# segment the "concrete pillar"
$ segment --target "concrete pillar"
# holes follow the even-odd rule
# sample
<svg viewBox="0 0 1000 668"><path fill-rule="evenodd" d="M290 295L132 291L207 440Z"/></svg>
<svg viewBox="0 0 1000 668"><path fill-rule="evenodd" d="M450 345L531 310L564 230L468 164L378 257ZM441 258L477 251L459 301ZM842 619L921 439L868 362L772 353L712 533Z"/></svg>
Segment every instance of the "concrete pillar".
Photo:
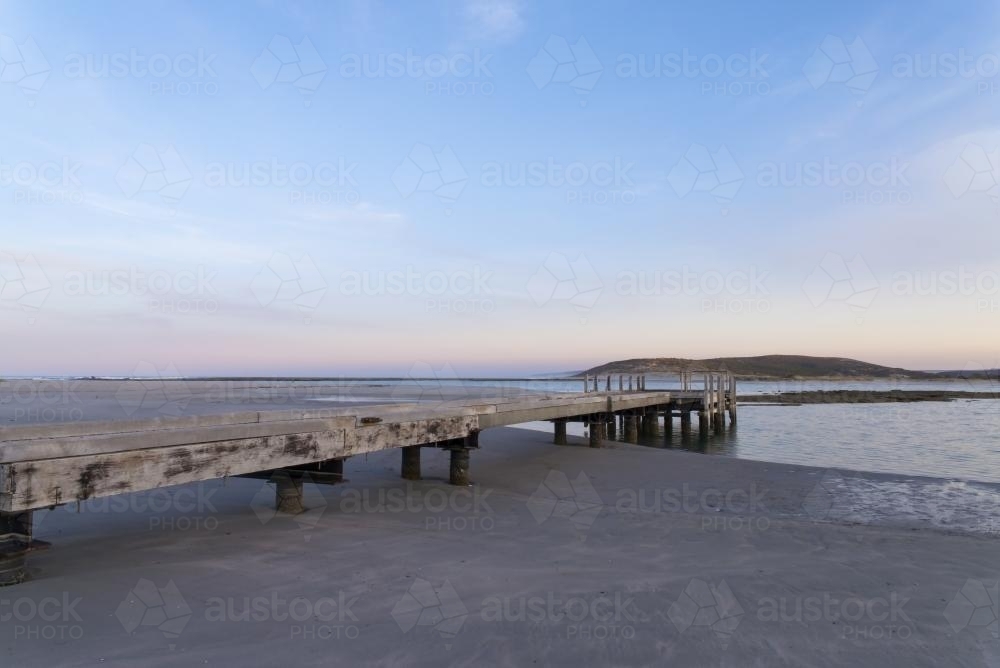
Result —
<svg viewBox="0 0 1000 668"><path fill-rule="evenodd" d="M664 434L666 439L669 440L673 432L673 405L668 405L664 411L663 415L664 419Z"/></svg>
<svg viewBox="0 0 1000 668"><path fill-rule="evenodd" d="M402 454L401 475L403 479L410 480L421 480L421 450L420 446L408 446L401 448Z"/></svg>
<svg viewBox="0 0 1000 668"><path fill-rule="evenodd" d="M299 514L305 512L302 478L283 472L277 472L272 478L276 488L276 508L278 512L289 514Z"/></svg>
<svg viewBox="0 0 1000 668"><path fill-rule="evenodd" d="M606 430L607 440L616 440L617 434L617 428L616 430L617 422L617 416L612 415L606 423Z"/></svg>
<svg viewBox="0 0 1000 668"><path fill-rule="evenodd" d="M699 411L699 436L707 436L710 426L710 416L707 407L703 407L703 409Z"/></svg>
<svg viewBox="0 0 1000 668"><path fill-rule="evenodd" d="M624 418L624 429L626 442L631 443L638 443L638 417L634 415L626 415Z"/></svg>
<svg viewBox="0 0 1000 668"><path fill-rule="evenodd" d="M558 420L554 422L554 445L568 445L567 436L567 426L565 421Z"/></svg>
<svg viewBox="0 0 1000 668"><path fill-rule="evenodd" d="M458 486L467 486L470 484L469 471L470 458L469 449L464 447L455 447L450 449L450 470L449 483Z"/></svg>
<svg viewBox="0 0 1000 668"><path fill-rule="evenodd" d="M685 437L689 436L691 432L691 411L686 407L682 407L680 415L681 427L681 434Z"/></svg>

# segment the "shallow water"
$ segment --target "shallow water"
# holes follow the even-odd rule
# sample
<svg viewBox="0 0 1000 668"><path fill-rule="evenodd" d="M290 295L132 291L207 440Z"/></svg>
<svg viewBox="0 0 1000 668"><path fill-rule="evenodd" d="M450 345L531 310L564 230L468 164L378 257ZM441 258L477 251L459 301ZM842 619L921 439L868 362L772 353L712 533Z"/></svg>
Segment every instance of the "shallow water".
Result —
<svg viewBox="0 0 1000 668"><path fill-rule="evenodd" d="M890 404L821 404L797 406L763 406L744 404L739 406L738 427L705 439L699 438L697 415L693 418L692 436L681 437L679 420L675 418L673 433L666 438L661 421L658 436L641 440L641 444L661 448L675 448L746 459L854 470L928 476L987 482L1000 482L1000 400L961 400L952 402L933 402ZM552 425L546 423L526 423L520 427L552 432ZM586 430L581 423L569 423L569 434L583 436Z"/></svg>

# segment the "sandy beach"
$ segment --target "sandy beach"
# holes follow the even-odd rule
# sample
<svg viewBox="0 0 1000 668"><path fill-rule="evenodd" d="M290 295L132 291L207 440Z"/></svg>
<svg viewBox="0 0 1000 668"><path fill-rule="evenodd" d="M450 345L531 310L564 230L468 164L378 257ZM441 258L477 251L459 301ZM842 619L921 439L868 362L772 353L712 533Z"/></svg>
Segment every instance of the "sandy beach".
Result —
<svg viewBox="0 0 1000 668"><path fill-rule="evenodd" d="M348 459L342 486L307 486L308 513L293 517L273 513L273 492L263 480L229 479L92 501L37 514L37 537L54 543L52 549L32 555L32 580L0 592L2 646L5 665L485 665L827 665L990 666L1000 661L995 595L1000 561L1000 486L920 478L833 471L610 443L601 449L552 445L550 434L509 428L484 431L481 450L472 455L472 488L448 487L446 454L427 451L422 482L400 480L398 452Z"/></svg>

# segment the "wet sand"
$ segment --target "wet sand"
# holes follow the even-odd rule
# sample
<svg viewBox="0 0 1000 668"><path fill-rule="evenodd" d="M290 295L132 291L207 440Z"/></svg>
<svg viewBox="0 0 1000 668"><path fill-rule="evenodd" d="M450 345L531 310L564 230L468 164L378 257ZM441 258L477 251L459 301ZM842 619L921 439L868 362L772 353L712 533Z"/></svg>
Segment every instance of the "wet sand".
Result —
<svg viewBox="0 0 1000 668"><path fill-rule="evenodd" d="M446 453L424 450L424 481L400 481L398 453L388 452L346 461L347 483L333 487L307 486L308 513L294 518L272 514L273 490L261 481L236 478L96 501L39 514L38 536L54 546L32 558L33 580L0 592L0 613L21 611L0 625L3 665L189 666L194 665L447 665L996 666L1000 661L995 585L1000 574L1000 486L825 470L610 443L603 449L550 445L551 435L519 429L485 431L472 460L472 489L448 487Z"/></svg>

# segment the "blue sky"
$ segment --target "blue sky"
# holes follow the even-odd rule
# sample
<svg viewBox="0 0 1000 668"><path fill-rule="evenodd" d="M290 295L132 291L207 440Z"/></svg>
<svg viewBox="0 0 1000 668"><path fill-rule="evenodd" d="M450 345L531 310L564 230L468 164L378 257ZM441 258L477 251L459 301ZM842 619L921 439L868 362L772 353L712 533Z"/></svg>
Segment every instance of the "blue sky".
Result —
<svg viewBox="0 0 1000 668"><path fill-rule="evenodd" d="M6 115L0 131L0 332L12 352L0 372L12 374L130 374L140 368L183 373L410 373L415 367L458 373L514 374L572 369L623 357L792 353L847 356L920 369L996 365L1000 359L1000 205L997 111L1000 100L1000 44L995 3L549 2L462 0L414 3L357 1L333 3L5 3L0 9L0 98Z"/></svg>

